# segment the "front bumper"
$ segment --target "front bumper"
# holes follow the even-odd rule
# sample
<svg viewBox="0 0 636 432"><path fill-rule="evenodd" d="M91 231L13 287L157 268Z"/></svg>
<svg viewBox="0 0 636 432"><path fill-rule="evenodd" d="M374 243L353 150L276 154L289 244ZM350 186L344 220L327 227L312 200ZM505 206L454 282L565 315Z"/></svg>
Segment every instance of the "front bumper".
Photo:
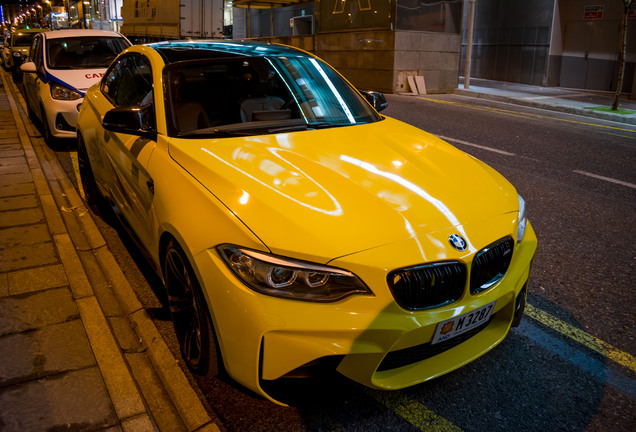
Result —
<svg viewBox="0 0 636 432"><path fill-rule="evenodd" d="M49 87L45 85L47 94L42 94L42 99L47 120L52 136L59 138L72 138L76 137L76 128L79 111L83 98L70 101L51 99Z"/></svg>
<svg viewBox="0 0 636 432"><path fill-rule="evenodd" d="M490 289L475 295L466 294L458 301L449 305L422 311L407 311L397 305L386 286L387 273L394 267L383 267L372 263L390 259L392 250L369 251L344 258L330 264L353 271L371 288L376 296L352 296L338 302L323 304L284 300L255 293L238 281L213 249L195 256L195 260L211 311L226 369L230 375L240 383L272 400L262 386L262 380L276 380L317 361L333 358L338 360L337 370L347 377L371 388L398 389L421 383L456 369L489 351L504 339L513 320L517 298L524 295L538 241L529 223L524 240L516 245L510 266L505 277ZM483 329L457 345L435 352L441 345L429 347L438 323L477 308L496 300L491 320Z"/></svg>

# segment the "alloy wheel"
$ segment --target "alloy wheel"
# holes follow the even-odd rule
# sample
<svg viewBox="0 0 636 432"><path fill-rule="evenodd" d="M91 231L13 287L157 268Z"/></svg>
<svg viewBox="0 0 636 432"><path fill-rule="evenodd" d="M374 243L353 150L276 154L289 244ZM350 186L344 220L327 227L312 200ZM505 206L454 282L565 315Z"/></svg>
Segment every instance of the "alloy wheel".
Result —
<svg viewBox="0 0 636 432"><path fill-rule="evenodd" d="M176 335L180 345L182 355L188 367L197 374L215 376L218 372L219 363L216 340L196 277L187 260L184 253L175 241L169 241L164 260L164 274L171 315Z"/></svg>

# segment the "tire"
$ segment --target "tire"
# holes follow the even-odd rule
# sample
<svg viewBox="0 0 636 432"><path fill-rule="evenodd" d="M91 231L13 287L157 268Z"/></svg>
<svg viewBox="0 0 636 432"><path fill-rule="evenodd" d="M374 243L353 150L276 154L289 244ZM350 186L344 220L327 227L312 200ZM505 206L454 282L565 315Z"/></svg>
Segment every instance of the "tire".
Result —
<svg viewBox="0 0 636 432"><path fill-rule="evenodd" d="M47 120L46 113L43 107L41 109L41 116L42 134L43 138L49 147L51 147L56 143L56 139L52 134Z"/></svg>
<svg viewBox="0 0 636 432"><path fill-rule="evenodd" d="M96 213L103 215L107 214L107 202L98 189L90 163L85 144L81 136L78 133L78 151L77 149L78 159L79 171L86 202Z"/></svg>
<svg viewBox="0 0 636 432"><path fill-rule="evenodd" d="M183 359L190 370L197 375L203 375L211 377L219 375L223 368L222 361L214 329L211 323L210 316L196 276L181 246L172 238L168 243L165 252L163 262L163 271L169 306L174 328L180 347Z"/></svg>
<svg viewBox="0 0 636 432"><path fill-rule="evenodd" d="M28 97L26 97L25 98L26 100L27 111L29 119L34 123L37 124L37 116L34 111L30 105L28 101ZM23 89L25 95L26 96L26 90Z"/></svg>

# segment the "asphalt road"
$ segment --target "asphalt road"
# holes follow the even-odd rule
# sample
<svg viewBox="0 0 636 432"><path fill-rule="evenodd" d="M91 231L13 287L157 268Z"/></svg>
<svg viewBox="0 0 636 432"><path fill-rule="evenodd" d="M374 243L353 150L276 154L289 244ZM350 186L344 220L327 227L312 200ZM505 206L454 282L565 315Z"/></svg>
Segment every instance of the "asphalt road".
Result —
<svg viewBox="0 0 636 432"><path fill-rule="evenodd" d="M501 345L471 364L438 379L398 392L375 392L343 379L324 382L300 382L283 393L291 407L279 407L252 394L229 379L205 379L190 376L195 388L228 431L512 431L636 431L636 306L636 127L449 95L420 97L387 95L390 107L382 113L403 120L439 136L497 169L515 185L528 204L530 218L540 242L529 287L530 307L522 323ZM98 218L97 223L117 259L177 359L178 350L158 282L124 236ZM70 176L77 185L75 145L72 141L56 144L55 152Z"/></svg>

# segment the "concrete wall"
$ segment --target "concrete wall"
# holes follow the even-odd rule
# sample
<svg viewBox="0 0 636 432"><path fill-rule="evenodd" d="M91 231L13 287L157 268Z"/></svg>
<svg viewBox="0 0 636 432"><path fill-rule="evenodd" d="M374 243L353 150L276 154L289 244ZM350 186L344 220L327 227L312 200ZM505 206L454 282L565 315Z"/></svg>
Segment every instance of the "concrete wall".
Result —
<svg viewBox="0 0 636 432"><path fill-rule="evenodd" d="M429 93L448 93L457 87L461 41L461 35L447 32L403 30L392 30L391 13L382 14L383 8L377 10L378 21L373 30L358 30L350 28L334 31L333 21L326 27L324 16L322 21L317 20L314 35L305 37L291 36L289 21L292 16L316 14L320 11L332 12L333 4L315 3L283 8L278 12L274 9L274 37L270 37L271 31L271 19L270 10L252 11L250 21L252 39L282 43L298 47L315 54L329 63L348 79L356 88L392 93L404 92L408 90L405 84L407 75L423 75ZM235 8L233 18L233 38L238 39L246 37L247 10ZM449 21L459 21L458 14L453 15L446 11ZM330 14L330 20L343 19L339 14ZM357 10L359 3L343 5ZM360 9L365 15L374 12ZM385 6L392 5L389 1ZM434 17L439 18L439 12Z"/></svg>
<svg viewBox="0 0 636 432"><path fill-rule="evenodd" d="M341 73L355 86L360 89L373 90L389 93L393 93L394 71L394 56L395 32L387 30L366 31L320 34L316 36L316 48L315 53L334 67Z"/></svg>
<svg viewBox="0 0 636 432"><path fill-rule="evenodd" d="M393 92L398 93L407 91L406 76L411 75L420 75L424 77L428 93L448 93L457 87L460 56L461 35L457 34L426 32L402 31L395 31L394 69L395 73L393 87Z"/></svg>
<svg viewBox="0 0 636 432"><path fill-rule="evenodd" d="M273 43L277 43L295 47L311 53L315 53L315 36L285 36L269 38L259 38L257 39Z"/></svg>
<svg viewBox="0 0 636 432"><path fill-rule="evenodd" d="M399 93L409 91L406 81L408 75L424 75L428 93L448 93L457 88L461 35L423 32L378 30L353 32L320 34L308 37L291 37L257 38L261 40L268 41L294 46L316 54L334 67L357 88L380 91L386 93Z"/></svg>

